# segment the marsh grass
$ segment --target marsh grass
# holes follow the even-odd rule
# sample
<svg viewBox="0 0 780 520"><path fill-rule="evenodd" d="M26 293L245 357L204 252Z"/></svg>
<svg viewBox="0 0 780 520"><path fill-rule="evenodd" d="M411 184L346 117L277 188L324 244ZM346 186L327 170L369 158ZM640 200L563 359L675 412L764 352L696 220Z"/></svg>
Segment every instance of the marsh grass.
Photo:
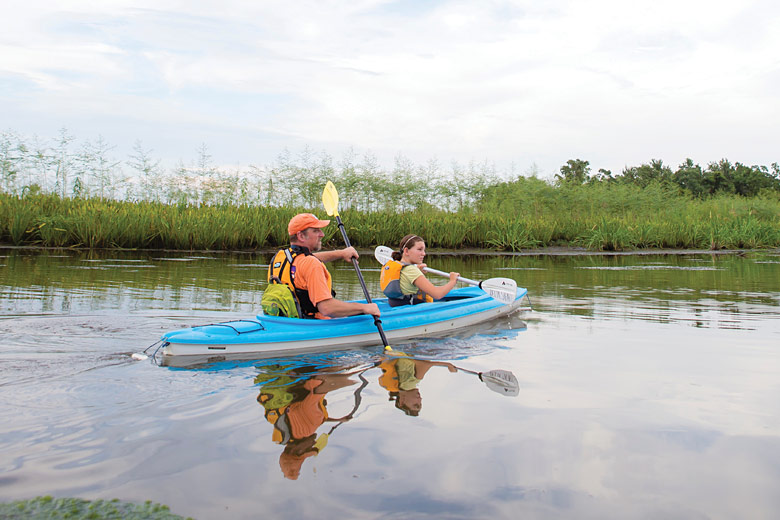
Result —
<svg viewBox="0 0 780 520"><path fill-rule="evenodd" d="M120 499L91 501L78 498L54 498L50 496L41 496L31 499L0 503L0 518L12 520L20 519L41 520L79 519L102 520L115 519L184 520L184 517L171 513L168 506L156 503L149 500L142 504L118 501Z"/></svg>
<svg viewBox="0 0 780 520"><path fill-rule="evenodd" d="M506 193L501 201L486 195L478 205L454 212L428 207L414 211L362 211L347 209L340 214L354 246L366 248L381 244L396 248L401 237L411 232L424 237L429 248L473 248L503 251L516 251L553 246L579 246L594 250L618 251L642 248L712 249L780 247L780 201L777 196L750 198L723 196L702 200L690 198L656 185L642 189L630 186L588 186L556 188L530 181L527 192ZM227 205L172 205L154 202L126 202L104 199L63 198L49 194L19 195L0 194L0 241L7 244L60 247L198 250L253 250L274 247L288 243L287 222L299 211L312 211L325 218L321 208L239 206ZM326 228L325 247L340 247L344 242L336 225Z"/></svg>

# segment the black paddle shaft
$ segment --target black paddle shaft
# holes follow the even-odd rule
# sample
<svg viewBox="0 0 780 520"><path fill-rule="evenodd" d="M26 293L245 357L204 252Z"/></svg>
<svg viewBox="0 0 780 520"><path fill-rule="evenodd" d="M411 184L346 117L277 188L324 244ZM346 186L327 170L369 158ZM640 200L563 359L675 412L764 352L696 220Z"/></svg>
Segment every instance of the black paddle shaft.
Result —
<svg viewBox="0 0 780 520"><path fill-rule="evenodd" d="M372 301L365 282L359 267L357 258L352 257L352 262L358 276L365 298L368 303L372 303ZM388 347L389 344L381 324L381 319L374 315L374 322L379 332L381 338L383 342L383 346ZM347 248L351 247L344 225L339 215L336 215L337 222Z"/></svg>

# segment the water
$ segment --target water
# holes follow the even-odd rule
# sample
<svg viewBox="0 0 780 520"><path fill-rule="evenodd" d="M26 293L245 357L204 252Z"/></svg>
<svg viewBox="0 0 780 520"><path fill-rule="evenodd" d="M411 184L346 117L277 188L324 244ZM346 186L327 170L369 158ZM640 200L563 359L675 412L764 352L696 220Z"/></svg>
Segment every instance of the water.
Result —
<svg viewBox="0 0 780 520"><path fill-rule="evenodd" d="M0 501L46 495L162 502L175 513L200 519L233 518L774 518L780 507L780 284L779 254L429 257L431 266L473 278L510 277L529 289L534 309L445 339L426 339L396 348L414 356L424 377L402 400L423 405L416 416L407 414L381 380L384 359L380 348L255 362L225 363L194 369L172 369L130 359L170 329L253 315L258 306L268 255L187 255L167 253L84 253L0 249ZM519 396L500 395L473 374L452 367L478 372L497 369L513 371L520 384ZM295 402L297 439L286 446L275 442L284 435L274 424L274 409ZM349 264L330 264L340 298L358 298L362 294ZM362 261L374 295L378 273L370 257Z"/></svg>

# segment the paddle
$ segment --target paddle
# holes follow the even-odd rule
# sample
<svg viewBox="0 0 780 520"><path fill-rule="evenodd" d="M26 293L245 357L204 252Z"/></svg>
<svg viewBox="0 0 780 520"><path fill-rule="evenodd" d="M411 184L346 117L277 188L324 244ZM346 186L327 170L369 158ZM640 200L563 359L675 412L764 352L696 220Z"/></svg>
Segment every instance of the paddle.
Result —
<svg viewBox="0 0 780 520"><path fill-rule="evenodd" d="M517 285L514 280L507 278L493 278L482 281L476 281L462 277L458 277L458 281L479 287L494 299L504 304L510 304L515 301L517 293ZM392 259L393 250L385 246L378 246L375 250L374 257L383 265ZM446 277L450 274L426 266L425 271Z"/></svg>
<svg viewBox="0 0 780 520"><path fill-rule="evenodd" d="M337 190L331 181L327 181L322 196L323 204L328 215L335 217L344 240L346 247L351 247L344 225L338 213L338 206L339 198ZM368 303L372 303L372 301L365 282L359 267L357 259L353 256L352 262L356 272L366 300ZM383 343L385 349L391 350L383 329L379 317L374 316L374 323L377 328Z"/></svg>
<svg viewBox="0 0 780 520"><path fill-rule="evenodd" d="M487 372L477 372L457 367L458 370L477 375L481 381L485 383L487 387L494 391L503 395L514 396L519 395L519 384L516 377L511 371L503 370L491 370Z"/></svg>
<svg viewBox="0 0 780 520"><path fill-rule="evenodd" d="M318 448L319 452L323 450L327 444L329 437L335 430L339 426L344 422L352 419L359 407L362 399L361 392L368 384L368 380L363 375L364 368L358 375L362 382L359 388L354 392L355 403L351 412L337 421L340 421L335 425L326 433L322 433L315 441L314 446Z"/></svg>

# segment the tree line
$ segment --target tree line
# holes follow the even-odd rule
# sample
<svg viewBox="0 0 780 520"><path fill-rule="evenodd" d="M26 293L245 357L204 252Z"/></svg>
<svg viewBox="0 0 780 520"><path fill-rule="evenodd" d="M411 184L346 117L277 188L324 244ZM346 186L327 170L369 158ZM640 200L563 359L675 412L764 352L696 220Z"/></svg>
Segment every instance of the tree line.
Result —
<svg viewBox="0 0 780 520"><path fill-rule="evenodd" d="M727 159L711 162L704 168L689 158L673 170L661 160L651 160L650 163L625 168L620 175L613 175L610 170L600 169L592 175L589 161L578 159L570 160L560 168L560 174L556 174L556 183L572 185L603 183L627 184L645 187L652 183L678 187L682 191L698 198L720 194L732 194L748 197L755 196L765 190L780 192L780 166L776 161L768 168L762 165L749 166L740 162L732 163Z"/></svg>

